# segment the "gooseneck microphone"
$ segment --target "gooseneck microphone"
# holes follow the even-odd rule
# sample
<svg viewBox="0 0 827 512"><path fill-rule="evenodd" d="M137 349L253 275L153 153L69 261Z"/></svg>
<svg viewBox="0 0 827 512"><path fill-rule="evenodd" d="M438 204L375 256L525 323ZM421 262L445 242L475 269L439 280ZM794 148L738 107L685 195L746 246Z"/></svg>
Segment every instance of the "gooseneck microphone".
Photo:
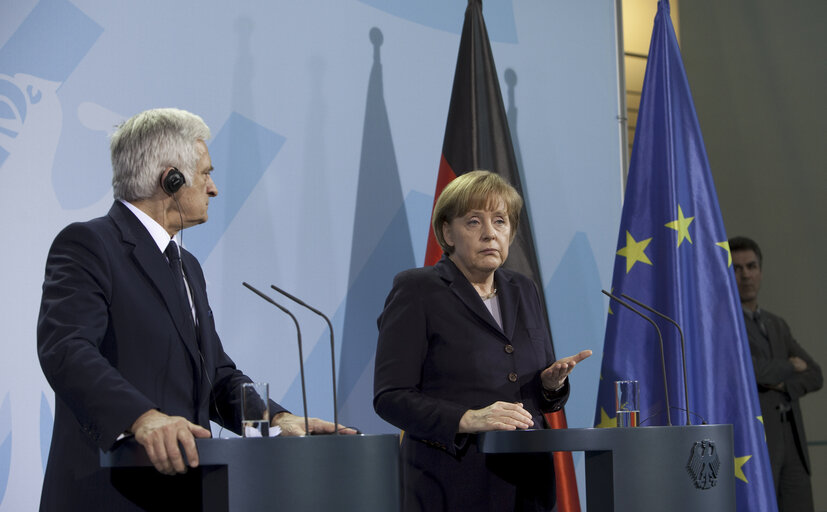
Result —
<svg viewBox="0 0 827 512"><path fill-rule="evenodd" d="M682 366L683 372L683 379L685 395L686 410L685 408L687 425L691 425L689 406L688 386L688 382L686 366L685 341L683 332L679 324L674 320L663 313L658 311L651 307L623 293L621 296L626 299L669 322L675 326L680 334Z"/></svg>
<svg viewBox="0 0 827 512"><path fill-rule="evenodd" d="M337 403L336 386L335 354L334 333L332 324L329 318L323 313L317 309L305 303L305 302L291 294L281 289L275 285L271 285L271 288L323 318L326 322L328 326L330 334L331 365L332 369L333 411L334 409L334 431L337 436L339 434L338 411Z"/></svg>
<svg viewBox="0 0 827 512"><path fill-rule="evenodd" d="M660 346L662 371L666 405L667 423L668 426L672 426L671 418L669 398L664 351L663 338L660 330L656 323L648 316L642 313L626 302L605 290L601 290L603 293L646 320L655 328L658 336Z"/></svg>
<svg viewBox="0 0 827 512"><path fill-rule="evenodd" d="M246 282L241 283L260 297L278 308L291 317L296 326L298 343L302 398L304 413L305 435L310 435L307 407L306 391L304 369L301 335L299 324L296 318L288 309L274 301L274 300Z"/></svg>

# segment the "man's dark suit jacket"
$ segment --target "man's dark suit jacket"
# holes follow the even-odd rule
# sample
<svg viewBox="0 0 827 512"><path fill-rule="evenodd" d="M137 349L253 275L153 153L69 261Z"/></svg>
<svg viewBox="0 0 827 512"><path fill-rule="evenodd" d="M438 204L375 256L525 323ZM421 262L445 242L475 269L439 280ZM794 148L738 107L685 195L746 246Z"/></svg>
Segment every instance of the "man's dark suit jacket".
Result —
<svg viewBox="0 0 827 512"><path fill-rule="evenodd" d="M822 388L823 379L820 367L794 339L787 324L782 318L767 311L761 310L761 318L767 332L766 338L762 333L759 326L750 316L745 313L745 321L758 388L759 399L774 478L778 482L778 474L784 457L783 426L778 406L791 407L799 454L808 472L810 470L808 453L799 397ZM795 372L789 357L796 356L806 361L808 368L805 372ZM770 388L781 382L785 383L785 391L780 391Z"/></svg>
<svg viewBox="0 0 827 512"><path fill-rule="evenodd" d="M374 388L374 407L379 415L405 432L402 445L403 471L403 510L448 511L475 510L550 510L554 503L555 483L551 456L486 456L479 453L467 436L457 435L460 418L467 410L483 408L497 401L520 402L532 414L535 428L543 428L543 412L561 409L568 396L568 384L550 400L542 392L540 372L555 361L536 286L525 276L502 269L496 270L495 277L503 324L500 328L471 284L446 256L434 266L410 270L397 275L378 322L380 332L376 356Z"/></svg>
<svg viewBox="0 0 827 512"><path fill-rule="evenodd" d="M163 509L176 501L186 509L198 507L197 470L183 476L165 477L152 468L130 471L101 469L98 450L111 450L119 435L127 431L139 416L150 409L185 418L208 429L210 418L239 433L240 429L239 387L249 381L223 350L209 306L203 272L194 256L182 249L183 268L191 289L197 317L197 335L186 321L168 262L141 222L121 202L114 203L107 216L68 226L56 237L48 255L38 327L38 353L45 376L55 391L55 422L41 499L41 510L116 510ZM273 413L284 410L271 403Z"/></svg>

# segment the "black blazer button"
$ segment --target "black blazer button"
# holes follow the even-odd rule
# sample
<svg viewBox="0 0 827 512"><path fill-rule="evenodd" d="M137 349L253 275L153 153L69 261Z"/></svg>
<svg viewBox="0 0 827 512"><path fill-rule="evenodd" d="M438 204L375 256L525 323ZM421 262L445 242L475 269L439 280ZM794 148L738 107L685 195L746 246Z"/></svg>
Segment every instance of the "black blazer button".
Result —
<svg viewBox="0 0 827 512"><path fill-rule="evenodd" d="M507 354L510 354L514 352L514 347L510 344L506 344L508 345L505 345L504 349Z"/></svg>
<svg viewBox="0 0 827 512"><path fill-rule="evenodd" d="M518 379L518 377L516 373L515 372L511 372L508 376L508 380L513 383L514 381L515 383Z"/></svg>

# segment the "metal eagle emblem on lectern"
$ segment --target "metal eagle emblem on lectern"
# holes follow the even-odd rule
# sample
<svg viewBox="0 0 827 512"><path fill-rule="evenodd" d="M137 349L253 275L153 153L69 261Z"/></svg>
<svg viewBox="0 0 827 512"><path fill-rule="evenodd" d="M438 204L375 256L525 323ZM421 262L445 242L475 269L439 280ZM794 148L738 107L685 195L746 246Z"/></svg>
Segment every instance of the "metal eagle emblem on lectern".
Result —
<svg viewBox="0 0 827 512"><path fill-rule="evenodd" d="M715 443L712 440L706 439L694 443L687 466L687 471L694 483L695 487L702 490L706 490L715 486L717 482L720 465L720 460L715 447Z"/></svg>

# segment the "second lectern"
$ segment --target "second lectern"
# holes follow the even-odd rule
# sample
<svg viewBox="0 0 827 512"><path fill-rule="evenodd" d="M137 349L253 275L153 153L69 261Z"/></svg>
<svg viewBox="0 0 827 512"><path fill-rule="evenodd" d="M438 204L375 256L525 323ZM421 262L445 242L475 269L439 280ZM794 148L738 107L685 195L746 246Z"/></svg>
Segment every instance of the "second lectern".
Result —
<svg viewBox="0 0 827 512"><path fill-rule="evenodd" d="M585 451L588 511L662 511L679 512L683 511L730 512L735 509L735 496L733 442L733 430L731 425L690 426L547 430L484 433L478 436L478 448L485 453L526 453L560 451Z"/></svg>

